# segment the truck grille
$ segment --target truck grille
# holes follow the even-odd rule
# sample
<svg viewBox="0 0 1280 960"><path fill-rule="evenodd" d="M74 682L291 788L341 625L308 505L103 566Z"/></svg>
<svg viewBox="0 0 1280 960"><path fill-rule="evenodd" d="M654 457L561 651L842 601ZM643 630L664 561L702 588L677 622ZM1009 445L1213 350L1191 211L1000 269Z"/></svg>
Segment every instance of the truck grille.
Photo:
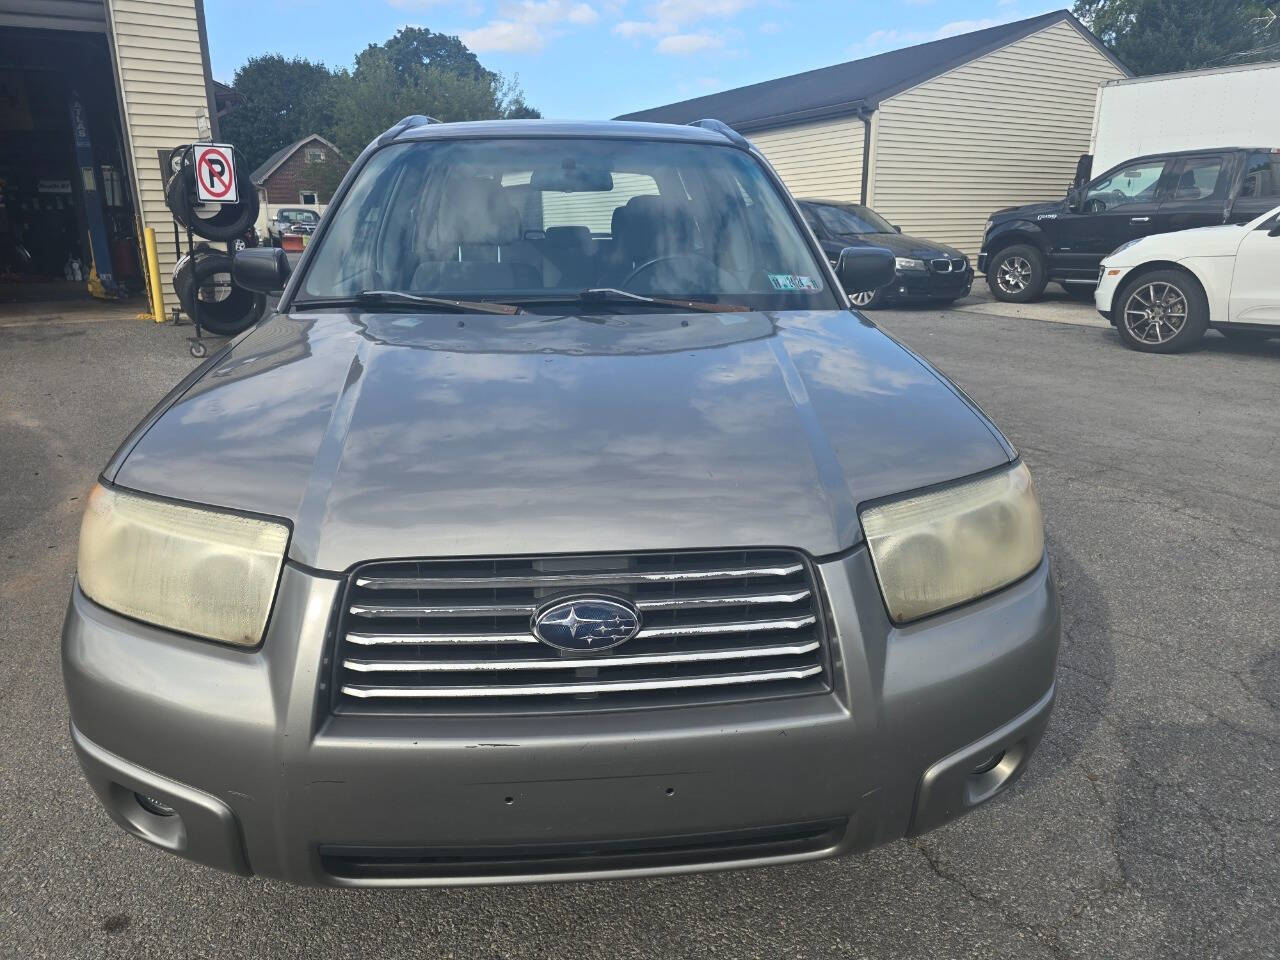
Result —
<svg viewBox="0 0 1280 960"><path fill-rule="evenodd" d="M354 571L342 602L334 671L335 712L459 713L597 709L723 701L817 692L827 688L821 608L807 561L794 551L754 551L371 563ZM641 632L624 644L603 652L563 651L539 641L531 631L532 616L543 607L568 597L605 596L632 604L641 615Z"/></svg>

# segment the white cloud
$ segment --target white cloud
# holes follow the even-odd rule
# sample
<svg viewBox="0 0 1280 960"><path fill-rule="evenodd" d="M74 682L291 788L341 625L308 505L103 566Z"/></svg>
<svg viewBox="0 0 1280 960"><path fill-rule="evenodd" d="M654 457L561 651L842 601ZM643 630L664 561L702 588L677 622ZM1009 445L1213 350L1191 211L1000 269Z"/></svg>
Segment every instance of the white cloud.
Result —
<svg viewBox="0 0 1280 960"><path fill-rule="evenodd" d="M614 26L614 32L620 36L633 38L644 37L660 38L654 49L660 53L678 55L723 48L725 44L725 29L718 25L713 33L710 29L690 29L705 20L729 20L747 8L757 4L760 0L655 0L646 7L648 19L622 21ZM776 23L761 28L761 33L772 33L780 29Z"/></svg>
<svg viewBox="0 0 1280 960"><path fill-rule="evenodd" d="M572 3L565 0L521 0L504 4L499 9L499 15L501 19L517 22L543 24L568 23L578 25L592 24L598 19L598 12L585 2Z"/></svg>
<svg viewBox="0 0 1280 960"><path fill-rule="evenodd" d="M657 52L669 55L685 55L721 47L725 41L720 34L701 33L675 34L663 37L658 43L656 47Z"/></svg>
<svg viewBox="0 0 1280 960"><path fill-rule="evenodd" d="M613 32L624 37L653 36L659 36L666 32L663 24L649 21L622 21L614 26Z"/></svg>
<svg viewBox="0 0 1280 960"><path fill-rule="evenodd" d="M536 52L542 49L548 41L560 35L565 26L584 26L596 22L599 16L595 8L587 3L570 0L513 0L499 5L497 18L478 28L459 32L459 38L475 52Z"/></svg>
<svg viewBox="0 0 1280 960"><path fill-rule="evenodd" d="M476 52L534 52L543 48L547 38L534 24L523 22L496 20L478 28L460 32L459 36L463 43Z"/></svg>

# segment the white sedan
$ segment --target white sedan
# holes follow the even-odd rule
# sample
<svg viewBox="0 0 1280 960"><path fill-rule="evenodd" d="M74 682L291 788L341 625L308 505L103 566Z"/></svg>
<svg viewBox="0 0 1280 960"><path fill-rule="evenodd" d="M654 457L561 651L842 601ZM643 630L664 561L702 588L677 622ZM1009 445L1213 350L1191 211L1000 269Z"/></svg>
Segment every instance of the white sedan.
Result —
<svg viewBox="0 0 1280 960"><path fill-rule="evenodd" d="M1280 335L1280 207L1245 225L1223 225L1148 236L1122 245L1102 261L1095 299L1097 310L1115 326L1124 345L1144 352L1173 353L1195 345L1210 326L1231 337L1262 338Z"/></svg>

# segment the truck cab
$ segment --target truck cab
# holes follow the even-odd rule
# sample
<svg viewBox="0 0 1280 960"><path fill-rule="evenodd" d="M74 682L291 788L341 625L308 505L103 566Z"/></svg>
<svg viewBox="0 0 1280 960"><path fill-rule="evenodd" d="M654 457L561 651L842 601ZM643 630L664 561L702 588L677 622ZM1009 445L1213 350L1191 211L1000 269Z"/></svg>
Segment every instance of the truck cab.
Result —
<svg viewBox="0 0 1280 960"><path fill-rule="evenodd" d="M1059 283L1070 293L1089 296L1096 285L1100 261L1119 246L1145 236L1225 223L1247 223L1280 202L1280 148L1222 148L1156 154L1130 159L1071 191L1060 201L1007 208L993 214L986 227L978 264L995 299L1023 303L1039 298L1049 282Z"/></svg>

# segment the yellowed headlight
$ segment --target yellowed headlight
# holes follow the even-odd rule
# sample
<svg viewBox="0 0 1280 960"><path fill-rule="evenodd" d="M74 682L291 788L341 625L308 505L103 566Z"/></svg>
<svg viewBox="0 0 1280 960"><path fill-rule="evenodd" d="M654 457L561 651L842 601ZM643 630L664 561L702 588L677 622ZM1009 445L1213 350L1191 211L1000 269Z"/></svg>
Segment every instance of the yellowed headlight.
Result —
<svg viewBox="0 0 1280 960"><path fill-rule="evenodd" d="M90 598L108 609L161 627L235 645L254 646L262 639L278 582L289 534L286 525L137 495L97 485L90 494L81 529L77 575L81 589Z"/></svg>
<svg viewBox="0 0 1280 960"><path fill-rule="evenodd" d="M891 617L899 624L976 599L1016 581L1037 567L1043 555L1043 520L1029 472L1022 463L1008 470L869 508L860 514L876 574Z"/></svg>

